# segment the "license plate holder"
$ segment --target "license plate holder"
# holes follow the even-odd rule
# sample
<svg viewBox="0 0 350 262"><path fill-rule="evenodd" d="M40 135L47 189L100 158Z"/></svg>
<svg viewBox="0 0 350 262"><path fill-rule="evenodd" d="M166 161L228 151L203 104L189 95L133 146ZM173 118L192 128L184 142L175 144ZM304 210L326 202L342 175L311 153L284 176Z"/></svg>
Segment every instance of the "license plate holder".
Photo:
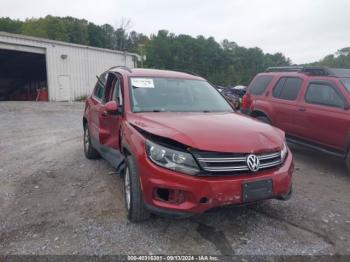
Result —
<svg viewBox="0 0 350 262"><path fill-rule="evenodd" d="M261 180L252 182L244 183L243 186L243 201L245 202L249 202L263 199L267 199L273 195L273 183L271 179L269 180Z"/></svg>

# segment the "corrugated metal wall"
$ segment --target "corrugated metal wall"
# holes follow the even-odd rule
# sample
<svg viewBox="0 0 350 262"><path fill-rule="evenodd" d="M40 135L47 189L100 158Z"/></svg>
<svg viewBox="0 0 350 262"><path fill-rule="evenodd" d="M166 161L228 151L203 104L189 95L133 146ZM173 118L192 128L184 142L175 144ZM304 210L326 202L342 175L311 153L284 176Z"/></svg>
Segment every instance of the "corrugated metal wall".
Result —
<svg viewBox="0 0 350 262"><path fill-rule="evenodd" d="M52 101L73 100L85 95L90 94L96 82L96 76L112 66L125 65L131 68L134 68L135 55L130 53L90 47L30 37L0 32L0 47L7 48L10 44L12 50L24 51L31 52L31 50L39 52L46 52L46 57L48 82L49 92L49 99Z"/></svg>

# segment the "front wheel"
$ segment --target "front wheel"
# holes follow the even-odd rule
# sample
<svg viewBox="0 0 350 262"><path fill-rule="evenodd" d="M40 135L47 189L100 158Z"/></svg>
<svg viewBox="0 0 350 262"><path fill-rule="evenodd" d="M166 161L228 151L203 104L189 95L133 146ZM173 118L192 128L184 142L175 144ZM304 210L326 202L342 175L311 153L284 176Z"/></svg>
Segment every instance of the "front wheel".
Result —
<svg viewBox="0 0 350 262"><path fill-rule="evenodd" d="M347 173L350 174L350 150L347 155L346 160Z"/></svg>
<svg viewBox="0 0 350 262"><path fill-rule="evenodd" d="M143 198L143 193L141 189L140 180L137 170L135 160L130 154L126 159L126 166L124 172L124 184L125 202L127 213L127 218L132 222L140 222L146 220L150 217L150 213L145 206Z"/></svg>

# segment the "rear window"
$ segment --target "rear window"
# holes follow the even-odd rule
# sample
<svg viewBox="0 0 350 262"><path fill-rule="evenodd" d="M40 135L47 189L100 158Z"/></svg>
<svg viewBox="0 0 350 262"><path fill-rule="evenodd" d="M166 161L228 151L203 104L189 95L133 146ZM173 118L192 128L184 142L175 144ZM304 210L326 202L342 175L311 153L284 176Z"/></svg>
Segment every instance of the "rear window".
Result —
<svg viewBox="0 0 350 262"><path fill-rule="evenodd" d="M273 77L271 76L257 76L253 81L249 89L250 94L259 95L263 94L266 89L270 83Z"/></svg>
<svg viewBox="0 0 350 262"><path fill-rule="evenodd" d="M340 80L344 86L345 88L348 92L349 94L350 92L350 78L344 78L340 79Z"/></svg>

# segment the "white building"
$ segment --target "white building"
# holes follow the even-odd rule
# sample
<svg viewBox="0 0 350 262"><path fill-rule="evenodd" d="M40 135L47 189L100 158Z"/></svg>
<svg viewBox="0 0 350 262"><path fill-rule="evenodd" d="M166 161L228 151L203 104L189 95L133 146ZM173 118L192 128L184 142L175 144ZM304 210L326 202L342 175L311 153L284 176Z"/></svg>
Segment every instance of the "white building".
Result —
<svg viewBox="0 0 350 262"><path fill-rule="evenodd" d="M0 101L7 100L35 100L36 94L38 88L48 88L49 98L50 101L72 101L88 94L91 92L96 82L96 75L100 75L104 71L113 66L126 66L132 68L136 67L137 55L132 53L92 47L45 39L1 32L0 33Z"/></svg>

